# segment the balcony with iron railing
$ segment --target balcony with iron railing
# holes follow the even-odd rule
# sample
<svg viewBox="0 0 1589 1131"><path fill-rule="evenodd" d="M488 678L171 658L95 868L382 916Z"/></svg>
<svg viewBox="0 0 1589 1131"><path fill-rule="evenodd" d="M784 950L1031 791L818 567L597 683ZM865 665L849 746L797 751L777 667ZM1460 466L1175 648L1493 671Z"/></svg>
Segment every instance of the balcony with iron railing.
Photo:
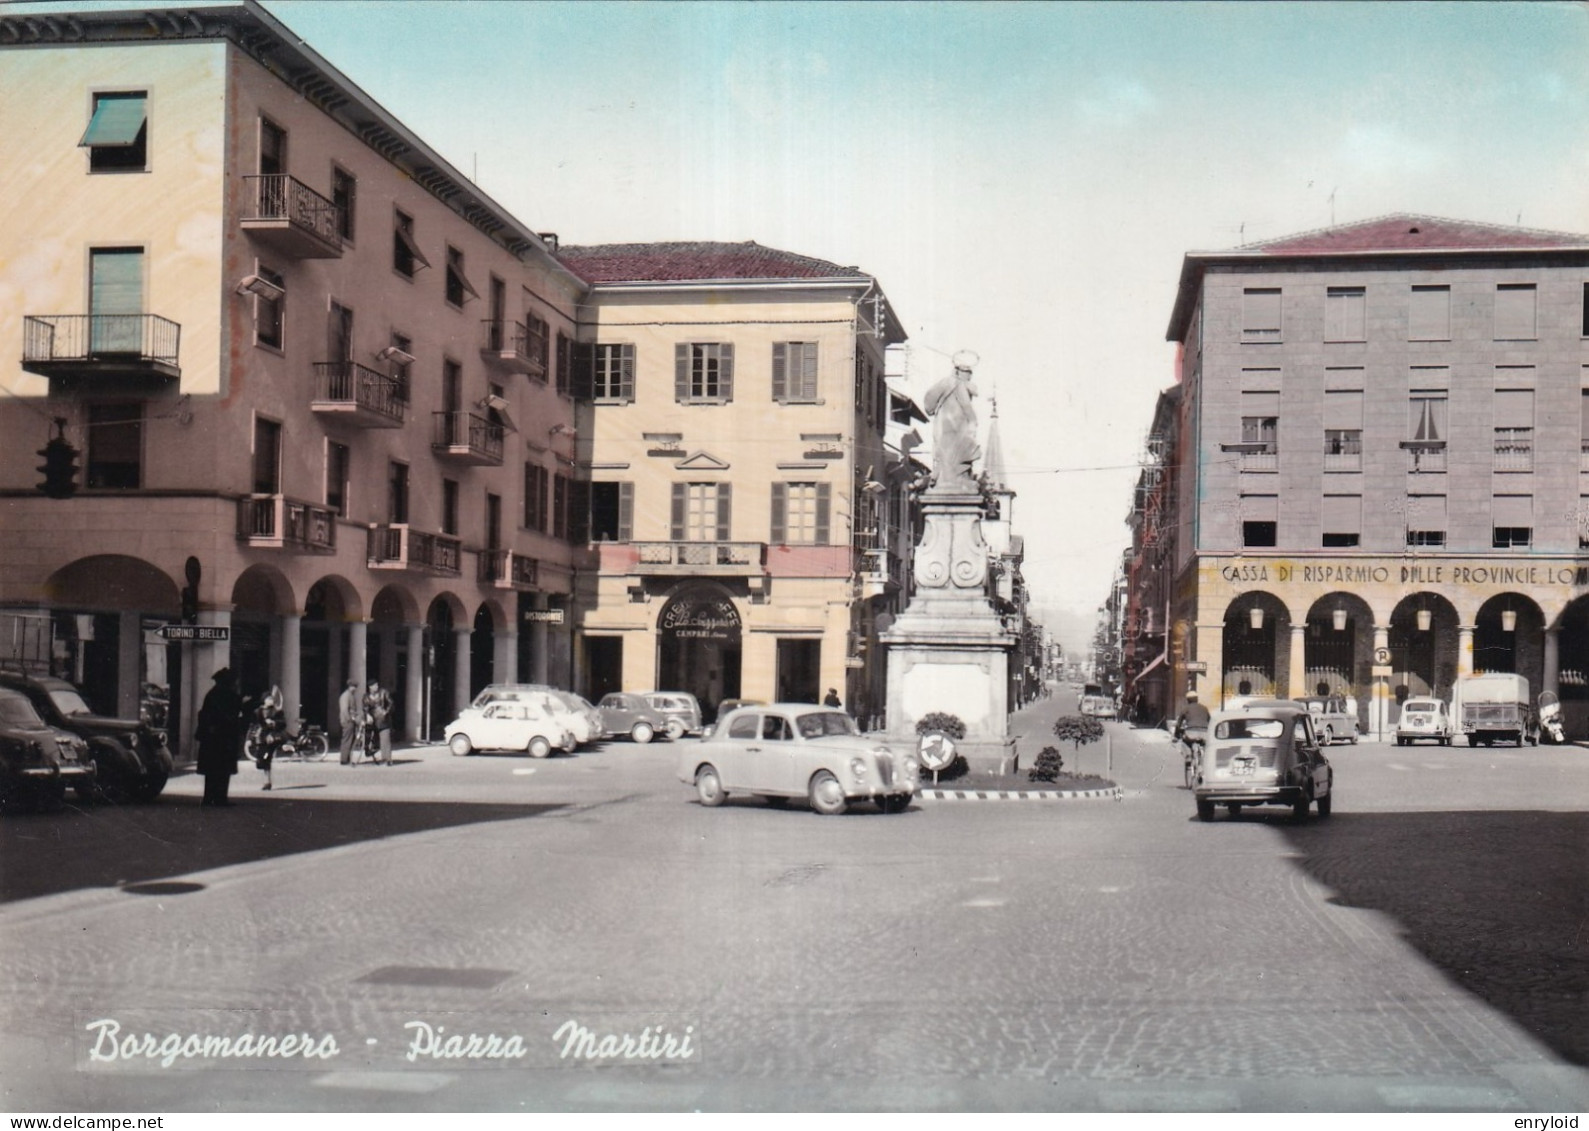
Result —
<svg viewBox="0 0 1589 1131"><path fill-rule="evenodd" d="M433 414L433 452L439 457L462 463L488 465L499 465L503 462L505 425L467 411L438 411Z"/></svg>
<svg viewBox="0 0 1589 1131"><path fill-rule="evenodd" d="M332 201L287 174L244 176L248 192L241 227L267 246L285 255L298 259L339 258L343 253L341 209Z"/></svg>
<svg viewBox="0 0 1589 1131"><path fill-rule="evenodd" d="M484 342L481 349L482 358L489 364L505 372L520 373L543 379L547 371L547 340L539 322L531 327L522 322L499 319L483 321Z"/></svg>
<svg viewBox="0 0 1589 1131"><path fill-rule="evenodd" d="M398 380L349 360L314 363L316 379L312 411L356 426L368 428L391 428L402 427L407 403L401 395L402 387Z"/></svg>
<svg viewBox="0 0 1589 1131"><path fill-rule="evenodd" d="M279 494L257 494L238 499L238 538L253 547L282 549L297 552L330 553L335 551L337 512L331 508L291 499Z"/></svg>
<svg viewBox="0 0 1589 1131"><path fill-rule="evenodd" d="M637 554L636 573L654 575L744 576L763 573L765 569L766 547L762 542L669 541L665 542L637 542L631 544Z"/></svg>
<svg viewBox="0 0 1589 1131"><path fill-rule="evenodd" d="M529 591L538 587L538 563L536 559L504 549L486 549L479 553L479 582L500 588Z"/></svg>
<svg viewBox="0 0 1589 1131"><path fill-rule="evenodd" d="M367 544L367 567L371 569L404 570L442 576L461 576L461 539L455 536L417 531L405 524L389 524L369 528Z"/></svg>
<svg viewBox="0 0 1589 1131"><path fill-rule="evenodd" d="M179 357L180 325L154 314L24 315L22 370L50 379L53 393L80 391L100 393L153 391L180 377Z"/></svg>

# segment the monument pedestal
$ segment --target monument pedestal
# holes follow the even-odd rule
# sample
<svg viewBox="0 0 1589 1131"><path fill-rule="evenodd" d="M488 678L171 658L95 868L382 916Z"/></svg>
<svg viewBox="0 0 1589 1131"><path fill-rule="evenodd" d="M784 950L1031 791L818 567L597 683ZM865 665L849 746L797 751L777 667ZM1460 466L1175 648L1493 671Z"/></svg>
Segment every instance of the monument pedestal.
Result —
<svg viewBox="0 0 1589 1131"><path fill-rule="evenodd" d="M888 735L891 742L912 747L917 743L916 723L934 711L955 715L966 725L966 736L955 745L971 767L1005 773L1014 771L1018 761L1014 740L1008 735L1008 663L1016 641L985 596L989 555L980 530L984 503L981 495L928 491L922 500L926 529L912 561L916 590L908 607L879 638L888 646Z"/></svg>

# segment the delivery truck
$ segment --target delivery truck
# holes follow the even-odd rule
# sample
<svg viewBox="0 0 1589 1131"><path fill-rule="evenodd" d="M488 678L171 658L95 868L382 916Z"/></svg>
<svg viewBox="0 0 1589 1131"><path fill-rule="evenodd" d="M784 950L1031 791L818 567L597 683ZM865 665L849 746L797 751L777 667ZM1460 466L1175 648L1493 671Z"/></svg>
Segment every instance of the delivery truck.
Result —
<svg viewBox="0 0 1589 1131"><path fill-rule="evenodd" d="M1458 678L1454 694L1454 711L1461 733L1466 734L1469 746L1489 746L1498 741L1509 741L1521 746L1526 742L1537 746L1539 739L1539 723L1530 698L1527 678L1511 673L1488 673Z"/></svg>

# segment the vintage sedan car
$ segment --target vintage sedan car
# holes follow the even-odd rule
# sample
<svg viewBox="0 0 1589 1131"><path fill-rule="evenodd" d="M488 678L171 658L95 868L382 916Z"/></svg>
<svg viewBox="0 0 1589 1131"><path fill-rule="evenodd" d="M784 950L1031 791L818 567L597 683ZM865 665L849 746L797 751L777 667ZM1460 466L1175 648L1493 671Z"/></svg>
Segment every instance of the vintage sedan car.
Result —
<svg viewBox="0 0 1589 1131"><path fill-rule="evenodd" d="M1452 739L1453 725L1447 704L1442 700L1430 697L1413 697L1406 700L1402 705L1396 732L1397 745L1404 746L1423 740L1435 741L1440 745L1449 746Z"/></svg>
<svg viewBox="0 0 1589 1131"><path fill-rule="evenodd" d="M547 713L557 717L573 735L577 744L584 745L606 738L600 714L594 706L577 694L547 684L492 684L482 689L472 702L460 715L460 719L482 711L491 703L506 700L533 702Z"/></svg>
<svg viewBox="0 0 1589 1131"><path fill-rule="evenodd" d="M733 792L752 793L780 806L790 798L806 797L816 812L830 815L844 812L851 800L872 800L886 813L906 810L919 787L920 767L913 752L894 751L875 737L861 735L854 720L841 710L814 705L783 703L741 707L720 718L712 734L681 754L677 770L679 779L694 786L702 806L717 807Z"/></svg>
<svg viewBox="0 0 1589 1131"><path fill-rule="evenodd" d="M1195 767L1192 785L1199 820L1212 821L1217 805L1225 805L1233 816L1245 805L1289 805L1297 819L1305 818L1310 805L1316 805L1320 818L1331 815L1333 795L1333 768L1325 757L1313 714L1300 705L1275 705L1214 712L1199 764Z"/></svg>
<svg viewBox="0 0 1589 1131"><path fill-rule="evenodd" d="M662 713L666 720L665 728L670 738L676 739L688 735L699 734L702 730L702 712L698 701L693 694L685 692L658 692L645 692L643 697L653 707Z"/></svg>
<svg viewBox="0 0 1589 1131"><path fill-rule="evenodd" d="M558 716L544 709L540 704L527 700L505 699L488 704L483 710L462 715L447 726L443 737L454 756L467 756L475 750L524 751L536 758L547 758L555 748L571 753L578 743Z"/></svg>
<svg viewBox="0 0 1589 1131"><path fill-rule="evenodd" d="M657 733L668 734L668 717L652 705L642 695L620 692L606 694L596 706L601 715L603 727L610 737L627 736L637 743L649 743Z"/></svg>
<svg viewBox="0 0 1589 1131"><path fill-rule="evenodd" d="M1341 696L1303 696L1300 700L1314 716L1315 728L1322 742L1327 745L1339 742L1349 742L1355 744L1358 740L1356 711L1349 713L1346 699Z"/></svg>
<svg viewBox="0 0 1589 1131"><path fill-rule="evenodd" d="M73 733L83 740L96 770L94 788L101 799L119 802L128 800L153 801L163 790L173 770L173 758L157 731L140 719L125 719L93 714L77 688L66 680L11 671L0 672L0 686L25 694L46 726Z"/></svg>
<svg viewBox="0 0 1589 1131"><path fill-rule="evenodd" d="M69 785L84 799L93 797L96 768L88 755L87 743L75 733L47 726L26 695L13 689L0 688L0 806L8 807L18 801L31 800L60 804Z"/></svg>

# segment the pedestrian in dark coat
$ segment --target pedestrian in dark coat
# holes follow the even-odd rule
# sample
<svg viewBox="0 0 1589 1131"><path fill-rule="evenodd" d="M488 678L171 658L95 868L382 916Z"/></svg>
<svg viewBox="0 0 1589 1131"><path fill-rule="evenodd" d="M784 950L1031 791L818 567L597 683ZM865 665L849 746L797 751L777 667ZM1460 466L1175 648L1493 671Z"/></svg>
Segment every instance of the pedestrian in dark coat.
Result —
<svg viewBox="0 0 1589 1131"><path fill-rule="evenodd" d="M214 685L206 695L198 715L196 734L198 744L197 771L206 779L202 804L206 806L226 806L231 804L227 797L231 778L236 772L246 725L245 704L237 689L236 678L229 668L221 668L212 677Z"/></svg>

